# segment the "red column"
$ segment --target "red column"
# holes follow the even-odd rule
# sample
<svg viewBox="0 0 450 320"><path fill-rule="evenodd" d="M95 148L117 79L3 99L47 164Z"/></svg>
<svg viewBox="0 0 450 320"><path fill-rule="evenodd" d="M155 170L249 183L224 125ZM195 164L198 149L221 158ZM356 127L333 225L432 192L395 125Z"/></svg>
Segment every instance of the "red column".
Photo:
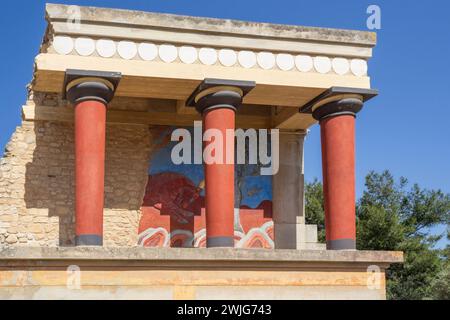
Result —
<svg viewBox="0 0 450 320"><path fill-rule="evenodd" d="M203 126L204 132L213 128L216 134L220 132L222 140L222 150L216 150L213 155L213 159L218 159L217 151L222 151L223 160L218 163L213 163L210 158L204 159L205 185L206 244L207 247L234 247L234 138L231 145L227 145L227 130L233 130L233 139L235 126L235 113L241 106L243 97L255 87L255 82L207 78L202 81L187 100L185 105L194 107L203 117ZM209 151L214 152L209 148L204 153L204 157L212 157ZM206 141L204 147L212 143L218 148L218 144L213 141Z"/></svg>
<svg viewBox="0 0 450 320"><path fill-rule="evenodd" d="M75 245L80 246L101 246L103 242L103 217L104 195L105 155L106 109L113 96L122 74L115 72L102 72L96 71L67 69L65 75L64 85L65 89L64 96L74 106L75 138L75 214L76 218L75 233Z"/></svg>
<svg viewBox="0 0 450 320"><path fill-rule="evenodd" d="M322 155L323 177L323 183L327 248L332 249L354 249L356 240L355 213L355 116L347 114L328 117L320 120L321 132Z"/></svg>
<svg viewBox="0 0 450 320"><path fill-rule="evenodd" d="M102 245L103 231L104 182L105 166L105 137L106 115L106 105L100 101L90 100L79 102L75 107L75 154L76 192L75 197L76 203L75 207L76 215L76 241L77 245Z"/></svg>
<svg viewBox="0 0 450 320"><path fill-rule="evenodd" d="M363 107L364 102L376 96L378 90L356 88L338 87L331 87L299 109L301 113L311 113L314 119L319 121L321 129L322 163L326 237L327 249L336 250L351 250L356 249L356 227L355 204L355 119L356 115Z"/></svg>
<svg viewBox="0 0 450 320"><path fill-rule="evenodd" d="M221 132L223 139L223 164L207 164L209 159L205 159L205 164L204 168L205 176L205 197L206 219L207 247L234 247L234 139L233 146L227 148L226 141L226 129L235 130L235 111L230 108L219 108L221 107L203 111L203 120L204 130L215 129ZM233 162L226 163L226 151L233 153L228 155L228 159L233 159ZM206 145L212 142L207 142Z"/></svg>

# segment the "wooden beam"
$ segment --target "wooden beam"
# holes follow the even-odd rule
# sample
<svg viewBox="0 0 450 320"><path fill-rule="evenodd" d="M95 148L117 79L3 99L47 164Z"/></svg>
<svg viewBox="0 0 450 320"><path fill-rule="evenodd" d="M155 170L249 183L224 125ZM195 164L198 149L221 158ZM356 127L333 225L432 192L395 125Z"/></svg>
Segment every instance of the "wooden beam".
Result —
<svg viewBox="0 0 450 320"><path fill-rule="evenodd" d="M179 114L195 114L198 112L192 107L187 107L184 100L178 100L177 103L176 107L178 115Z"/></svg>
<svg viewBox="0 0 450 320"><path fill-rule="evenodd" d="M145 111L108 110L107 115L107 123L124 124L151 125L193 126L193 122L202 120L200 114L190 114L178 115L172 112L152 111ZM32 121L52 121L73 122L73 107L58 107L40 106L26 105L22 107L22 116L23 120ZM238 114L236 118L236 126L239 128L253 128L258 129L267 128L271 128L270 117L263 116L243 115Z"/></svg>
<svg viewBox="0 0 450 320"><path fill-rule="evenodd" d="M309 114L299 113L298 108L284 107L278 107L277 111L272 117L272 127L282 129L307 129L316 122L313 117Z"/></svg>

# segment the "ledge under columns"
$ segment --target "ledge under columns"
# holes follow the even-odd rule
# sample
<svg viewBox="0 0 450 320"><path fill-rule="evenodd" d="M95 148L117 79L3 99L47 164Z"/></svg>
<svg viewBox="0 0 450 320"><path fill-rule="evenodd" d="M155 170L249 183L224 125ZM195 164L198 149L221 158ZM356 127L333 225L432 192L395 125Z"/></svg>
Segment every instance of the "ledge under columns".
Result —
<svg viewBox="0 0 450 320"><path fill-rule="evenodd" d="M48 248L17 247L0 249L0 299L160 299L234 299L256 300L279 299L385 299L385 271L391 263L400 263L404 260L402 252L374 251L278 250L218 248L209 249L187 248L141 248L65 247ZM367 272L369 266L378 268L377 281L373 287L366 284L373 282L374 272ZM72 282L68 284L68 270L75 271L74 266L80 269L80 279L75 279L76 273L72 272Z"/></svg>

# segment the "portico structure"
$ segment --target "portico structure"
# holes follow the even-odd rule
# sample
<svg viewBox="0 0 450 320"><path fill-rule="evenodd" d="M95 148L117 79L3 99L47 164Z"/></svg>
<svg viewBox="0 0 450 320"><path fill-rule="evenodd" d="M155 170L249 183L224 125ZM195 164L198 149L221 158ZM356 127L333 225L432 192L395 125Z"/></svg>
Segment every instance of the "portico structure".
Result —
<svg viewBox="0 0 450 320"><path fill-rule="evenodd" d="M28 273L35 281L23 283L55 294L59 289L67 297L73 297L69 289L61 289L61 271L65 262L75 262L89 270L86 285L96 298L105 296L100 272L105 265L111 278L115 278L113 299L122 288L137 297L183 298L222 298L222 290L229 292L229 298L258 298L274 288L281 298L318 298L321 291L326 298L385 298L384 270L391 264L403 261L399 252L361 252L356 250L355 205L355 120L364 103L378 93L371 88L367 65L376 42L375 33L368 32L267 24L79 6L80 20L71 21L69 6L49 4L46 8L47 29L35 65L28 98L22 109L23 122L14 135L1 163L0 190L0 242L6 249L0 253L0 296L7 297L17 294L19 285L8 280L21 272ZM260 177L252 166L239 167L235 162L235 145L228 142L214 150L224 154L224 164L205 159L200 169L194 166L178 167L167 164L167 150L173 142L167 133L175 128L193 128L195 121L201 121L203 131L216 130L226 136L228 130L241 129L276 130L279 137L278 171L272 176ZM309 128L317 123L321 128L326 244L317 240L317 226L305 224L303 144ZM373 275L366 270L373 264L378 265L379 286L372 290L366 285ZM134 267L147 279L143 282L128 273ZM33 248L37 250L30 263L25 260ZM204 141L203 151L208 150L214 140ZM31 290L24 292L25 297L39 297ZM178 284L178 273L187 277ZM308 295L308 289L316 290L317 295ZM160 275L149 276L153 269Z"/></svg>

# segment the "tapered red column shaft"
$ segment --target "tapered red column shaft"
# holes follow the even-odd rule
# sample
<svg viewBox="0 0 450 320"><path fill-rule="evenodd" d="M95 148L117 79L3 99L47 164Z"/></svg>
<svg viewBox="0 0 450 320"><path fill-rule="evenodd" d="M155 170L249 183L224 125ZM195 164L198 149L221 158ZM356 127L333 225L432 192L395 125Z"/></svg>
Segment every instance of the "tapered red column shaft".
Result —
<svg viewBox="0 0 450 320"><path fill-rule="evenodd" d="M328 249L354 249L356 237L355 218L355 130L354 126L355 122L354 115L341 115L320 120L321 132L323 183L326 233L327 245Z"/></svg>
<svg viewBox="0 0 450 320"><path fill-rule="evenodd" d="M212 129L221 134L223 138L222 150L215 150L223 155L221 163L215 163L209 164L208 154L205 154L205 163L204 167L205 177L205 195L207 247L234 247L234 138L233 145L227 147L226 134L227 130L234 130L235 126L235 110L228 108L219 108L221 107L208 110L203 113L204 131ZM214 142L205 142L205 146ZM225 158L228 158L228 163Z"/></svg>
<svg viewBox="0 0 450 320"><path fill-rule="evenodd" d="M203 147L205 182L206 247L234 247L234 144L235 114L237 109L241 107L243 96L256 86L253 81L241 81L207 78L198 86L187 100L186 105L195 107L198 112L202 114L203 120L204 142Z"/></svg>
<svg viewBox="0 0 450 320"><path fill-rule="evenodd" d="M103 246L103 216L104 198L106 119L107 105L111 100L121 77L120 73L79 70L66 70L64 83L65 89L64 95L74 107L75 153L75 242L76 246Z"/></svg>
<svg viewBox="0 0 450 320"><path fill-rule="evenodd" d="M355 122L356 114L362 109L364 102L377 95L377 91L370 89L339 87L331 87L299 109L300 113L309 113L320 123L321 131L322 165L326 239L327 249L334 250L356 250L355 180Z"/></svg>
<svg viewBox="0 0 450 320"><path fill-rule="evenodd" d="M75 190L76 234L76 241L78 245L102 245L103 231L104 184L105 166L105 138L106 116L106 105L98 101L91 101L87 100L80 103L75 106L75 176L76 185Z"/></svg>

